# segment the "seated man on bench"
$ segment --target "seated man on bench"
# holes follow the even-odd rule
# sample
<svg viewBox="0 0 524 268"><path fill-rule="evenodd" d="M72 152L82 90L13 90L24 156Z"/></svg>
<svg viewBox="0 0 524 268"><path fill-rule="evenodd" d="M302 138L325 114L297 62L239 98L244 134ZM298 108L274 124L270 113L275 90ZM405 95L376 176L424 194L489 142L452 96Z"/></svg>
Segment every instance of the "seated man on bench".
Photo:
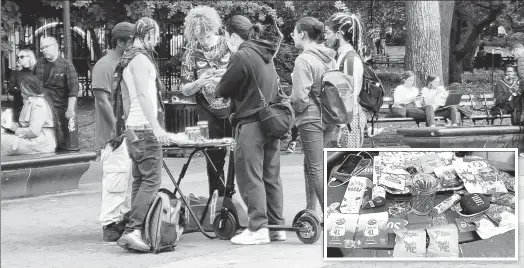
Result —
<svg viewBox="0 0 524 268"><path fill-rule="evenodd" d="M53 109L49 104L49 99L44 93L43 85L37 77L32 75L28 75L20 82L21 90L21 94L24 101L24 105L20 114L19 123L12 122L12 118L5 119L11 121L2 122L2 130L8 132L12 132L11 134L5 133L1 133L1 155L19 155L26 154L55 152L57 146L56 135L56 128L54 122L55 113Z"/></svg>
<svg viewBox="0 0 524 268"><path fill-rule="evenodd" d="M501 116L505 114L512 114L512 124L516 125L514 113L517 98L515 97L519 96L519 82L515 71L515 67L508 64L505 68L504 77L496 82L494 91L495 105L490 109L490 114L494 116Z"/></svg>

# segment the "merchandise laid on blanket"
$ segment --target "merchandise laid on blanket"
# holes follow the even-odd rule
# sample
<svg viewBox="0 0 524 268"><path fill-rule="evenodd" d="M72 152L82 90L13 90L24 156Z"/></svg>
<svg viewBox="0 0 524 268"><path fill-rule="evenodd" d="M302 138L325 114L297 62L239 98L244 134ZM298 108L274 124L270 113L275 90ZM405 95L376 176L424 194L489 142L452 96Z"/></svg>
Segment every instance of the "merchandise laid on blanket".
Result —
<svg viewBox="0 0 524 268"><path fill-rule="evenodd" d="M361 156L365 151L358 154L348 153L340 165L334 167L331 172L328 188L327 231L327 247L383 249L393 249L393 257L459 257L459 243L465 243L488 238L514 230L517 223L515 212L515 178L510 174L500 171L483 158L474 156L459 157L453 152L382 152L370 159L365 159ZM335 187L345 188L345 192L339 189L340 197L328 197L335 192ZM364 171L369 164L369 172Z"/></svg>

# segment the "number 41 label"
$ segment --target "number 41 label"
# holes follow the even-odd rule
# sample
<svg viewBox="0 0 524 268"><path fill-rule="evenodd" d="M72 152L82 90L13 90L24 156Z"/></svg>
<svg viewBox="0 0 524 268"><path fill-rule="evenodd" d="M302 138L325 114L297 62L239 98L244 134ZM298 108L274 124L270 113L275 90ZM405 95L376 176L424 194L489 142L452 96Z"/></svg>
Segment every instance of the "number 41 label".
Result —
<svg viewBox="0 0 524 268"><path fill-rule="evenodd" d="M344 236L345 234L345 226L343 225L334 225L332 231L331 229L330 235L336 237L340 236Z"/></svg>

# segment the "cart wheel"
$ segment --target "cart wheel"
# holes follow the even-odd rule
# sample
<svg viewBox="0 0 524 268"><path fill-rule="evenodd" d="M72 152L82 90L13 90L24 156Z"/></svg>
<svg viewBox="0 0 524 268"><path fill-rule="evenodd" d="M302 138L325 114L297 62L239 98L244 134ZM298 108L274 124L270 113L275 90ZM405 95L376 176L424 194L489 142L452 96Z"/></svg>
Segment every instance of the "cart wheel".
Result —
<svg viewBox="0 0 524 268"><path fill-rule="evenodd" d="M228 211L226 219L222 222L222 228L219 228L220 220L221 220L220 213L217 213L214 219L213 224L213 229L217 237L223 240L229 240L236 234L237 230L237 222L233 214L229 212Z"/></svg>
<svg viewBox="0 0 524 268"><path fill-rule="evenodd" d="M297 236L302 243L307 244L312 244L316 242L319 238L321 233L321 229L320 222L313 216L307 213L306 213L299 218L296 223L296 227L304 227L308 230L304 232L300 231L296 231Z"/></svg>

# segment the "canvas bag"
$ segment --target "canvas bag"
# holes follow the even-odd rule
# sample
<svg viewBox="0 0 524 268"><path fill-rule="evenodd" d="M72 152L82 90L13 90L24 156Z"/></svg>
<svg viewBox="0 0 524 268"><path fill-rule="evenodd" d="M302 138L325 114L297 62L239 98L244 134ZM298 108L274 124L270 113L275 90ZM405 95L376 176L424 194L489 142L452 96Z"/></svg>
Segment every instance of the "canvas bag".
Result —
<svg viewBox="0 0 524 268"><path fill-rule="evenodd" d="M162 188L157 193L146 215L144 227L144 236L146 243L150 245L152 253L156 253L167 250L173 250L178 244L180 237L183 233L188 221L188 211L181 201L174 196L169 190Z"/></svg>
<svg viewBox="0 0 524 268"><path fill-rule="evenodd" d="M323 74L321 78L321 88L318 96L312 91L309 92L309 96L316 104L320 111L323 124L347 124L351 123L353 116L353 111L355 106L354 93L354 87L352 79L349 75L345 74L339 70L333 69ZM316 57L321 61L321 60L316 54L310 53Z"/></svg>
<svg viewBox="0 0 524 268"><path fill-rule="evenodd" d="M262 130L268 138L276 139L280 139L285 136L293 128L295 121L295 113L290 101L286 99L275 103L268 103L265 98L258 84L257 79L250 61L248 61L256 84L264 106L263 109L258 112L257 116L259 121L260 121ZM247 59L249 59L249 57L245 51L241 50L245 54ZM245 66L241 56L240 58L242 63ZM278 84L278 77L275 82Z"/></svg>

